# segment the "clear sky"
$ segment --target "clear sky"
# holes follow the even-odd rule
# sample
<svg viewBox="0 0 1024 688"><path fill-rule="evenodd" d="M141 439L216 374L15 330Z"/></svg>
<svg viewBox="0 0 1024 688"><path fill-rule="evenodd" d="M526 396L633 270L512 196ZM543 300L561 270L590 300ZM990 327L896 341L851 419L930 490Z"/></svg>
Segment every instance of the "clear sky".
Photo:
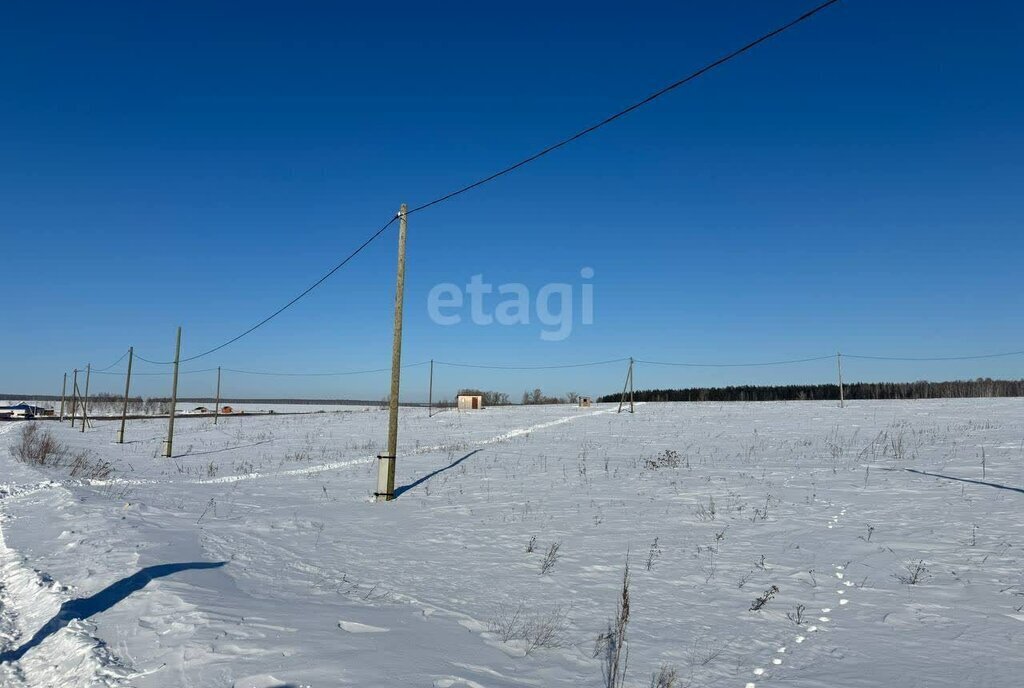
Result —
<svg viewBox="0 0 1024 688"><path fill-rule="evenodd" d="M148 359L171 358L175 326L184 326L184 355L200 352L246 329L303 290L390 217L401 202L422 203L504 166L625 106L811 7L806 0L606 3L4 3L0 11L0 267L7 289L0 310L0 392L57 392L65 369L111 363L131 344ZM953 3L846 0L799 27L618 122L486 187L410 217L404 360L539 365L619 358L723 362L783 359L843 352L900 356L938 356L1024 349L1022 278L1024 199L1024 9L1016 2ZM278 318L233 346L184 366L303 372L386 367L389 363L397 233L391 230L343 270ZM559 341L545 341L535 311L528 325L474 325L467 300L459 325L441 326L428 317L428 294L439 282L465 285L476 274L495 285L519 281L535 296L548 283L572 284L577 305L571 335ZM604 393L622 385L623 365L554 372L436 371L440 396L468 384L520 394L526 387ZM779 368L637 369L638 387L830 381L835 367L827 361ZM387 375L279 379L228 374L226 394L383 397ZM847 362L847 378L865 380L1024 375L1024 357L952 363ZM210 373L183 376L183 394L212 393ZM426 369L414 368L403 386L410 399L425 396ZM141 394L168 394L166 376L139 376ZM583 283L593 284L593 325L579 322ZM117 391L120 377L96 376L93 389ZM499 296L482 303L493 314Z"/></svg>

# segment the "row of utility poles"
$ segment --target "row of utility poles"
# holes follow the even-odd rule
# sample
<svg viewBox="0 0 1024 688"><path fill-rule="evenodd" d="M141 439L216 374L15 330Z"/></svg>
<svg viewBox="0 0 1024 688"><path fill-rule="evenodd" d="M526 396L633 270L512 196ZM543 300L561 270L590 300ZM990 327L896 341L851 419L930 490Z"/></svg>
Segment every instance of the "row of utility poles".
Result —
<svg viewBox="0 0 1024 688"><path fill-rule="evenodd" d="M378 476L375 497L377 501L389 501L394 499L398 433L398 419L400 387L402 334L405 274L405 253L407 230L407 205L403 203L397 215L399 222L399 237L393 335L392 368L389 403L389 419L387 439L387 452L378 456ZM181 348L181 326L177 330L173 367L171 396L168 417L168 431L162 450L163 457L172 457ZM117 443L124 442L134 349L130 346L120 427L117 436ZM74 369L73 392L71 403L73 427L78 402L77 369ZM82 406L82 432L85 428L89 380L91 373L91 363L86 370L86 391ZM215 422L219 417L221 379L221 368L218 366ZM62 390L60 420L64 418L67 376L65 372ZM431 361L431 397L432 393L433 361Z"/></svg>
<svg viewBox="0 0 1024 688"><path fill-rule="evenodd" d="M78 385L78 377L79 369L74 369L73 373L72 396L70 401L71 421L71 427L75 427L79 405L79 400L81 400L81 430L83 433L89 423L88 414L88 408L89 386L91 375L91 364L88 364L85 371L86 375L85 389L84 396L81 392ZM64 373L61 397L61 402L59 418L61 422L64 420L66 402L67 382L67 373Z"/></svg>
<svg viewBox="0 0 1024 688"><path fill-rule="evenodd" d="M172 392L168 413L168 432L163 444L162 453L164 457L171 457L173 452L173 437L176 412L178 380L180 360L182 327L178 326L176 336L175 357L173 365ZM74 427L80 398L82 412L81 429L83 433L88 423L87 410L91 372L91 364L87 364L86 372L85 395L80 395L77 381L79 370L74 368L73 375L72 396L70 401L71 419L71 426ZM129 347L127 368L119 429L116 436L116 443L124 444L134 356L134 347ZM63 423L65 411L67 392L67 373L64 373L62 388L59 420ZM214 423L217 424L219 417L221 382L221 368L217 367L216 405Z"/></svg>
<svg viewBox="0 0 1024 688"><path fill-rule="evenodd" d="M402 204L397 216L399 221L398 252L394 314L389 412L386 453L378 455L377 487L374 494L376 501L390 501L394 499L397 456L402 337L408 205ZM163 444L163 456L172 457L181 346L181 326L177 330L167 437ZM117 434L117 443L124 442L134 349L130 346L120 428ZM635 361L631 356L618 410L621 414L628 397L629 413L635 411L633 377ZM85 395L82 399L82 432L88 423L87 414L88 393L91 369L91 364L86 369ZM73 370L73 395L71 401L72 427L75 420L77 404L79 398L77 380L79 370ZM846 404L842 376L841 353L836 353L841 408ZM432 410L433 363L431 359L428 392L428 415ZM221 377L221 370L218 366L216 409L214 419L215 424L219 416ZM62 390L60 418L63 422L67 379L65 372Z"/></svg>

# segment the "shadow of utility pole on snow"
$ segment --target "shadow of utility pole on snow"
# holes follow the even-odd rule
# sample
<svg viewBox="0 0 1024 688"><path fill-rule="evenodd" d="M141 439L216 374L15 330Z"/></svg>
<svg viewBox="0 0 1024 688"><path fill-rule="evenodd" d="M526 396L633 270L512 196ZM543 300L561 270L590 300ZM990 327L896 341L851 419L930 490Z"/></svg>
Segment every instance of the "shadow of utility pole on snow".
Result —
<svg viewBox="0 0 1024 688"><path fill-rule="evenodd" d="M451 469L482 450L479 449L472 451L448 465L432 472L406 485L395 488L394 497L396 500L405 493L426 482L439 474Z"/></svg>
<svg viewBox="0 0 1024 688"><path fill-rule="evenodd" d="M48 637L56 633L75 619L86 619L109 609L135 592L142 589L152 580L187 570L218 568L224 566L227 562L188 562L182 563L156 565L144 568L135 573L112 584L91 596L67 601L62 604L56 615L45 624L27 641L19 647L0 654L0 663L18 661L30 650L40 644Z"/></svg>

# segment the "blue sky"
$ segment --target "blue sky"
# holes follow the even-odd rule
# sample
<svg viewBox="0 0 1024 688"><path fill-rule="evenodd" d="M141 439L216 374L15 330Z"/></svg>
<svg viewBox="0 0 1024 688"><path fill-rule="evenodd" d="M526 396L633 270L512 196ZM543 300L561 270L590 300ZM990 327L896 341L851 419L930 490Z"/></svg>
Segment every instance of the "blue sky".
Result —
<svg viewBox="0 0 1024 688"><path fill-rule="evenodd" d="M247 328L303 290L392 215L402 201L419 204L496 170L605 116L809 8L805 1L713 3L548 3L343 6L337 3L205 3L5 4L0 11L0 267L6 283L29 293L4 301L0 323L0 391L54 392L65 369L114 361L131 344L148 359L171 357L175 325L184 325L184 355L208 349ZM936 356L1024 349L1021 284L1024 157L1024 54L1019 43L1024 11L1019 4L848 1L617 123L499 181L410 218L404 359L536 365L623 357L718 362L773 360L845 352L899 356ZM340 371L389 365L396 234L391 230L321 288L244 340L187 366L283 371ZM594 268L594 321L557 343L541 340L542 325L438 326L427 316L427 293L439 282L521 282L534 294L546 283L580 284L582 267ZM622 365L551 373L439 369L439 395L466 384L518 393L532 387L602 393L621 385ZM832 380L832 362L778 368L637 370L639 387ZM386 375L339 378L260 378L226 376L227 394L382 397ZM847 377L862 380L1024 375L1024 357L953 363L848 362ZM182 377L183 394L210 393L209 373ZM426 369L416 368L403 386L411 399L425 395ZM167 394L166 377L139 376L138 393ZM95 384L114 392L123 383L107 375Z"/></svg>

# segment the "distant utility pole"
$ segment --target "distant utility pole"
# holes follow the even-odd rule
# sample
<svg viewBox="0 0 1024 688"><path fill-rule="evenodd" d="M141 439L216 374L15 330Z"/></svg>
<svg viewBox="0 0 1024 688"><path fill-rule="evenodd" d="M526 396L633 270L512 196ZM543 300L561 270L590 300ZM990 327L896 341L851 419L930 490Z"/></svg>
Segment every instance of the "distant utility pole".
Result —
<svg viewBox="0 0 1024 688"><path fill-rule="evenodd" d="M71 404L71 427L73 428L75 424L75 419L77 408L77 397L78 393L77 378L78 369L77 368L73 370L73 386Z"/></svg>
<svg viewBox="0 0 1024 688"><path fill-rule="evenodd" d="M84 433L88 422L87 409L89 394L89 388L91 373L91 363L88 363L86 371L86 377L85 392L82 404L82 413L81 432Z"/></svg>
<svg viewBox="0 0 1024 688"><path fill-rule="evenodd" d="M116 443L123 444L124 440L127 413L129 400L131 375L133 360L133 347L130 347L128 354L128 363L124 398L122 412L120 428L117 436Z"/></svg>
<svg viewBox="0 0 1024 688"><path fill-rule="evenodd" d="M394 318L391 386L389 404L389 421L387 447L387 453L378 457L378 475L375 496L376 501L389 501L394 499L394 492L398 429L403 311L405 272L405 258L407 227L407 205L403 203L398 214L399 220L399 239Z"/></svg>
<svg viewBox="0 0 1024 688"><path fill-rule="evenodd" d="M434 362L432 358L430 361L430 368L428 388L428 418L432 416L432 390L433 372Z"/></svg>
<svg viewBox="0 0 1024 688"><path fill-rule="evenodd" d="M67 375L64 371L63 378L60 409L59 420L62 423L64 419L66 389Z"/></svg>
<svg viewBox="0 0 1024 688"><path fill-rule="evenodd" d="M623 405L625 403L628 387L629 405L629 412L634 413L633 371L634 367L634 360L631 356L629 360L629 365L622 395L620 398L618 413L621 413Z"/></svg>
<svg viewBox="0 0 1024 688"><path fill-rule="evenodd" d="M217 426L219 417L220 396L221 390L221 367L218 365L217 372L216 399L215 410L215 415L214 424Z"/></svg>
<svg viewBox="0 0 1024 688"><path fill-rule="evenodd" d="M840 400L840 408L844 408L844 388L842 374L841 357L841 353L837 352L836 356L837 364L838 379Z"/></svg>
<svg viewBox="0 0 1024 688"><path fill-rule="evenodd" d="M172 395L170 403L168 431L167 438L164 443L163 451L163 455L168 458L172 457L174 424L177 394L178 377L180 357L181 331L181 326L178 326L177 331L172 387Z"/></svg>

